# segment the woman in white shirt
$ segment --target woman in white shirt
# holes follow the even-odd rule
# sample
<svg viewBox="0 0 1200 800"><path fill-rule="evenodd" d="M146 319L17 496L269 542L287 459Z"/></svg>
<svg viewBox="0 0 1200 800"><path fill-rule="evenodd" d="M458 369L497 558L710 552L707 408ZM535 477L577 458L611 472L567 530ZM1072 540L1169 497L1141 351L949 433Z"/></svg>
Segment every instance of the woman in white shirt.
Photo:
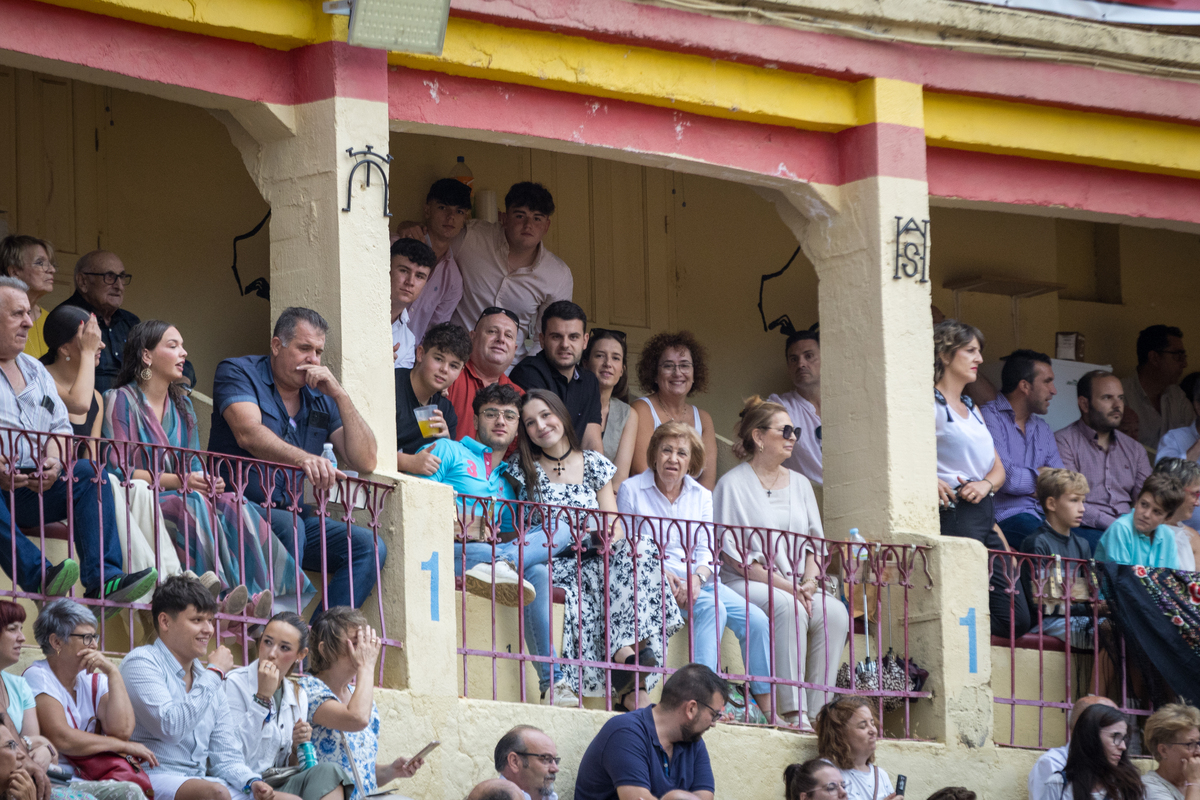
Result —
<svg viewBox="0 0 1200 800"><path fill-rule="evenodd" d="M937 449L937 478L941 535L973 538L990 550L1018 549L1022 543L1014 541L1008 548L995 523L993 494L1005 481L1005 471L988 429L979 411L965 393L965 387L976 380L984 341L982 333L972 326L948 318L934 326L934 408ZM1006 559L989 557L991 576L989 603L992 635L1015 639L1025 634L1031 628L1030 615L1016 567L1006 567Z"/></svg>
<svg viewBox="0 0 1200 800"><path fill-rule="evenodd" d="M816 719L819 755L837 765L845 782L845 788L850 800L897 800L903 796L896 793L887 772L874 763L879 727L874 701L864 697L841 695L821 709Z"/></svg>
<svg viewBox="0 0 1200 800"><path fill-rule="evenodd" d="M775 648L774 677L834 687L849 629L847 608L820 576L818 563L828 563L829 556L813 490L807 478L784 467L796 441L793 424L784 407L755 397L747 400L736 430L735 455L745 461L721 477L714 493L714 514L716 523L747 528L722 530L722 582L730 589L770 615L773 604ZM776 685L776 712L788 723L810 730L806 709L814 712L826 703L829 694L818 688L805 690L806 708L801 707L797 686Z"/></svg>
<svg viewBox="0 0 1200 800"><path fill-rule="evenodd" d="M770 676L769 623L764 610L725 589L718 594L712 548L714 535L712 493L694 479L705 466L704 444L695 429L683 422L666 422L652 433L646 456L650 469L623 482L617 496L618 511L640 518L623 520L630 540L637 543L665 541L664 573L680 609L691 621L692 660L717 671L722 633L728 627L742 644L743 662L752 676ZM750 691L764 713L769 706L769 683L751 680ZM687 527L687 521L705 523ZM692 550L690 568L686 550Z"/></svg>
<svg viewBox="0 0 1200 800"><path fill-rule="evenodd" d="M1129 727L1124 715L1115 708L1097 704L1086 708L1073 727L1066 765L1062 770L1051 775L1048 781L1045 796L1053 800L1142 800L1147 795L1138 768L1133 765L1127 750Z"/></svg>
<svg viewBox="0 0 1200 800"><path fill-rule="evenodd" d="M1143 735L1147 747L1158 763L1157 769L1143 775L1142 780L1146 790L1146 800L1200 800L1200 710L1190 705L1179 703L1161 706L1146 722Z"/></svg>
<svg viewBox="0 0 1200 800"><path fill-rule="evenodd" d="M230 719L239 725L238 733L247 765L260 775L275 767L293 766L301 763L298 751L302 744L311 740L312 727L307 720L307 697L302 689L287 679L294 667L308 652L309 627L295 612L280 612L271 618L258 640L257 660L228 672L225 683ZM277 800L299 797L303 800L341 800L353 792L354 779L340 765L324 762L295 774L280 782L272 781Z"/></svg>

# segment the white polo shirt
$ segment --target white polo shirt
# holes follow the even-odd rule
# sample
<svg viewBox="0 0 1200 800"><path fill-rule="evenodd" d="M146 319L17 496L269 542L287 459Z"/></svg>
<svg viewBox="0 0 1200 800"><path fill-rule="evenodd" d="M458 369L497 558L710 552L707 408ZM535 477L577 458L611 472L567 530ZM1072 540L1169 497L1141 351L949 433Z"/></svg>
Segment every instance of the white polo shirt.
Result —
<svg viewBox="0 0 1200 800"><path fill-rule="evenodd" d="M783 394L772 394L767 400L781 405L787 410L794 426L799 428L795 445L791 456L784 462L784 466L803 475L815 484L823 486L822 442L817 436L817 431L821 425L820 417L813 404L794 390Z"/></svg>

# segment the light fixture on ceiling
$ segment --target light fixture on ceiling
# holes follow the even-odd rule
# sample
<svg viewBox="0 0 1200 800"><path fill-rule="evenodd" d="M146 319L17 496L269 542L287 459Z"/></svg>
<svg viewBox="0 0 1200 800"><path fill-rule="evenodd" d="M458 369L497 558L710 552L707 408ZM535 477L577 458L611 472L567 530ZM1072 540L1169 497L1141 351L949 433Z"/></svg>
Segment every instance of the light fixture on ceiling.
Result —
<svg viewBox="0 0 1200 800"><path fill-rule="evenodd" d="M326 13L350 16L348 43L357 46L392 51L441 55L449 13L450 0L326 0L322 7Z"/></svg>

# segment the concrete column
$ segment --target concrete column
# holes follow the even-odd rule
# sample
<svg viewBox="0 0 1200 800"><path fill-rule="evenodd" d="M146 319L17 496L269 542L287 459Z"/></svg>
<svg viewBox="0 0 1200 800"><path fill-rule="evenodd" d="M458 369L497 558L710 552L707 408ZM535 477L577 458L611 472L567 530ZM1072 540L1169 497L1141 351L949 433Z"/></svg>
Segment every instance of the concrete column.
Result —
<svg viewBox="0 0 1200 800"><path fill-rule="evenodd" d="M389 327L389 218L384 216L383 180L379 171L372 169L367 187L367 166L355 171L350 212L345 212L348 182L356 160L346 153L349 148L359 152L369 145L385 156L389 148L386 53L333 42L303 48L294 54L297 104L281 108L266 104L232 113L216 112L226 123L248 169L271 208L271 320L289 305L312 307L328 320L330 327L324 359L345 386L377 437L382 471L395 468L388 454L395 450L394 395Z"/></svg>

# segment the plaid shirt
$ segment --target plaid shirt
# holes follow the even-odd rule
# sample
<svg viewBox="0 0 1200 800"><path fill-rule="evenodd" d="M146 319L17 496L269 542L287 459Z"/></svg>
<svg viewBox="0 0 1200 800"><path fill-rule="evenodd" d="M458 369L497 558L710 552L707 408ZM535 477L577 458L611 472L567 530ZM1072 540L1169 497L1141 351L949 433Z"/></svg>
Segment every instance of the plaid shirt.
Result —
<svg viewBox="0 0 1200 800"><path fill-rule="evenodd" d="M41 363L29 355L22 353L16 357L16 363L27 384L19 394L15 392L7 374L0 371L3 379L0 383L0 427L59 434L71 434L73 430L70 424L66 407L60 398L53 379ZM18 458L18 466L36 466L32 457L32 440L6 433L0 435L0 452L7 457L15 451Z"/></svg>

